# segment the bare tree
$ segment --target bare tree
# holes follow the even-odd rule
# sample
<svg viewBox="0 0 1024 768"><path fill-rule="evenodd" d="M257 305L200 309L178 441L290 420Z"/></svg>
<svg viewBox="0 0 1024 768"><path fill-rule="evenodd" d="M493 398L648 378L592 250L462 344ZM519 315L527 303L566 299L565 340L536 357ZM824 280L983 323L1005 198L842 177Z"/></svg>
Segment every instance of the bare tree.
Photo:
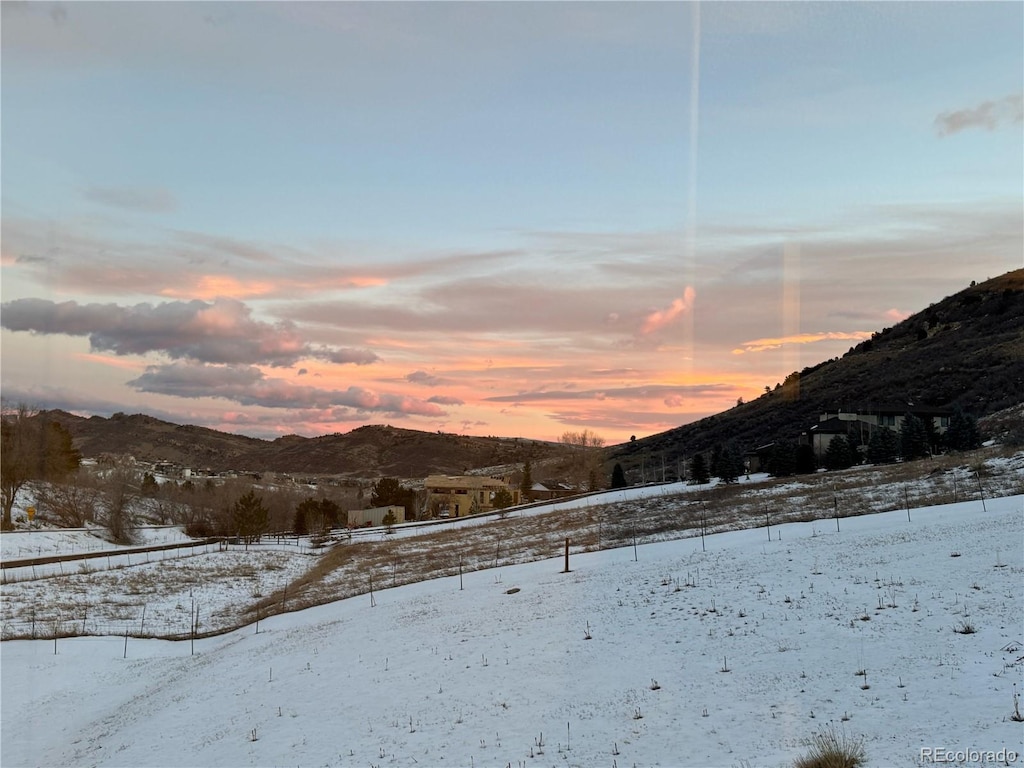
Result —
<svg viewBox="0 0 1024 768"><path fill-rule="evenodd" d="M106 474L101 485L102 497L102 505L104 509L103 522L113 542L125 544L133 543L135 539L137 508L142 475L126 462L116 463Z"/></svg>
<svg viewBox="0 0 1024 768"><path fill-rule="evenodd" d="M97 510L100 504L101 494L93 477L81 468L63 482L41 483L36 488L36 505L41 512L65 527L79 528L95 518Z"/></svg>
<svg viewBox="0 0 1024 768"><path fill-rule="evenodd" d="M568 450L568 462L570 481L578 488L585 488L595 491L601 463L601 449L604 445L605 440L586 428L582 432L567 431L561 436L560 441Z"/></svg>

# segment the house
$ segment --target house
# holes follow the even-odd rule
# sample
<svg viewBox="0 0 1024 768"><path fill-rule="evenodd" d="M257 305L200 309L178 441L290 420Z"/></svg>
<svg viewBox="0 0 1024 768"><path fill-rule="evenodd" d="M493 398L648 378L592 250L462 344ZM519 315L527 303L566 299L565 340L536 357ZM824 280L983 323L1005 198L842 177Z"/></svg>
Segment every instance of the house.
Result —
<svg viewBox="0 0 1024 768"><path fill-rule="evenodd" d="M950 408L919 406L904 404L890 404L878 406L869 406L858 410L846 411L839 409L821 414L819 421L806 432L805 436L819 459L824 456L831 441L836 435L846 435L857 445L866 445L874 431L882 427L900 433L907 413L920 419L936 434L942 434L947 430L952 412Z"/></svg>
<svg viewBox="0 0 1024 768"><path fill-rule="evenodd" d="M431 475L425 479L426 499L426 508L428 515L446 517L463 517L473 513L491 511L494 507L495 495L500 491L505 491L512 497L512 505L520 504L520 489L513 487L504 479L481 476L461 476Z"/></svg>
<svg viewBox="0 0 1024 768"><path fill-rule="evenodd" d="M535 501L544 501L561 498L575 494L576 491L562 483L550 483L547 485L537 482L532 485L530 492L530 500Z"/></svg>
<svg viewBox="0 0 1024 768"><path fill-rule="evenodd" d="M775 446L774 441L747 451L743 455L744 468L747 474L752 473L756 473L765 471Z"/></svg>
<svg viewBox="0 0 1024 768"><path fill-rule="evenodd" d="M382 526L389 513L393 515L394 519L392 524L405 523L405 507L398 505L388 506L348 511L348 527Z"/></svg>

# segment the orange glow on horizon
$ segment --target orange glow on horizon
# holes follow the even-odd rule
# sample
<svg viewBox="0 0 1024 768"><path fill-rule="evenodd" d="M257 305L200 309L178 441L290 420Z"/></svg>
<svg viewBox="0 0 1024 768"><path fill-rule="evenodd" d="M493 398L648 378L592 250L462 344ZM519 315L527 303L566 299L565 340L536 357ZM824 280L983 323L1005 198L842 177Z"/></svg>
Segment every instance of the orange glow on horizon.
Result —
<svg viewBox="0 0 1024 768"><path fill-rule="evenodd" d="M779 348L788 344L808 344L822 341L845 340L861 341L871 336L871 332L865 331L847 332L803 333L774 338L764 338L743 342L742 347L735 349L731 352L735 355L760 352Z"/></svg>

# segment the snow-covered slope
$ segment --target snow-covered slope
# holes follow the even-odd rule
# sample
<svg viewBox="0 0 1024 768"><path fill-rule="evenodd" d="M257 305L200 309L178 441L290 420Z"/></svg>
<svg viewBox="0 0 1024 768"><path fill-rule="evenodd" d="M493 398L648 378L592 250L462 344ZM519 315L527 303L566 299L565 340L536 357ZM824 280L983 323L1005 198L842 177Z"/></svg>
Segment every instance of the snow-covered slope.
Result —
<svg viewBox="0 0 1024 768"><path fill-rule="evenodd" d="M918 765L921 748L1010 750L1024 755L1021 724L1012 720L1014 687L1023 690L1024 496L945 506L845 519L838 533L831 521L772 526L772 542L762 528L707 537L661 543L625 549L573 556L567 574L560 558L406 586L271 619L218 638L188 642L85 637L53 640L2 643L2 765L219 766L323 765L340 766L782 766L804 751L804 740L831 724L864 741L870 765ZM975 633L957 633L967 623Z"/></svg>

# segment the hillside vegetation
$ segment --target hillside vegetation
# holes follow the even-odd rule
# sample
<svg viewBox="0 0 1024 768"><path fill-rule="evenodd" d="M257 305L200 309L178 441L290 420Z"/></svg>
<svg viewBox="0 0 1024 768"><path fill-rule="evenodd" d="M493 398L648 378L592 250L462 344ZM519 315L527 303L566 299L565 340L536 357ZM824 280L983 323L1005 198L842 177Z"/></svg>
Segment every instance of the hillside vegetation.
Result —
<svg viewBox="0 0 1024 768"><path fill-rule="evenodd" d="M976 419L1024 402L1024 270L1018 270L955 293L851 348L844 356L792 373L771 392L719 414L659 434L609 448L608 463L620 463L629 471L646 461L648 467L665 465L671 468L695 455L732 440L741 452L781 439L794 439L814 424L825 410L858 410L881 405L959 406Z"/></svg>
<svg viewBox="0 0 1024 768"><path fill-rule="evenodd" d="M107 454L129 454L142 461L173 463L185 467L215 471L239 470L257 472L278 472L302 475L335 475L356 478L387 476L421 478L431 474L459 474L477 468L544 460L559 453L557 444L518 438L472 437L436 432L427 432L380 425L368 425L343 434L333 434L310 438L291 435L268 441L195 426L181 426L141 414L85 418L60 411L45 411L38 415L59 422L72 434L75 447L87 458L97 458Z"/></svg>

